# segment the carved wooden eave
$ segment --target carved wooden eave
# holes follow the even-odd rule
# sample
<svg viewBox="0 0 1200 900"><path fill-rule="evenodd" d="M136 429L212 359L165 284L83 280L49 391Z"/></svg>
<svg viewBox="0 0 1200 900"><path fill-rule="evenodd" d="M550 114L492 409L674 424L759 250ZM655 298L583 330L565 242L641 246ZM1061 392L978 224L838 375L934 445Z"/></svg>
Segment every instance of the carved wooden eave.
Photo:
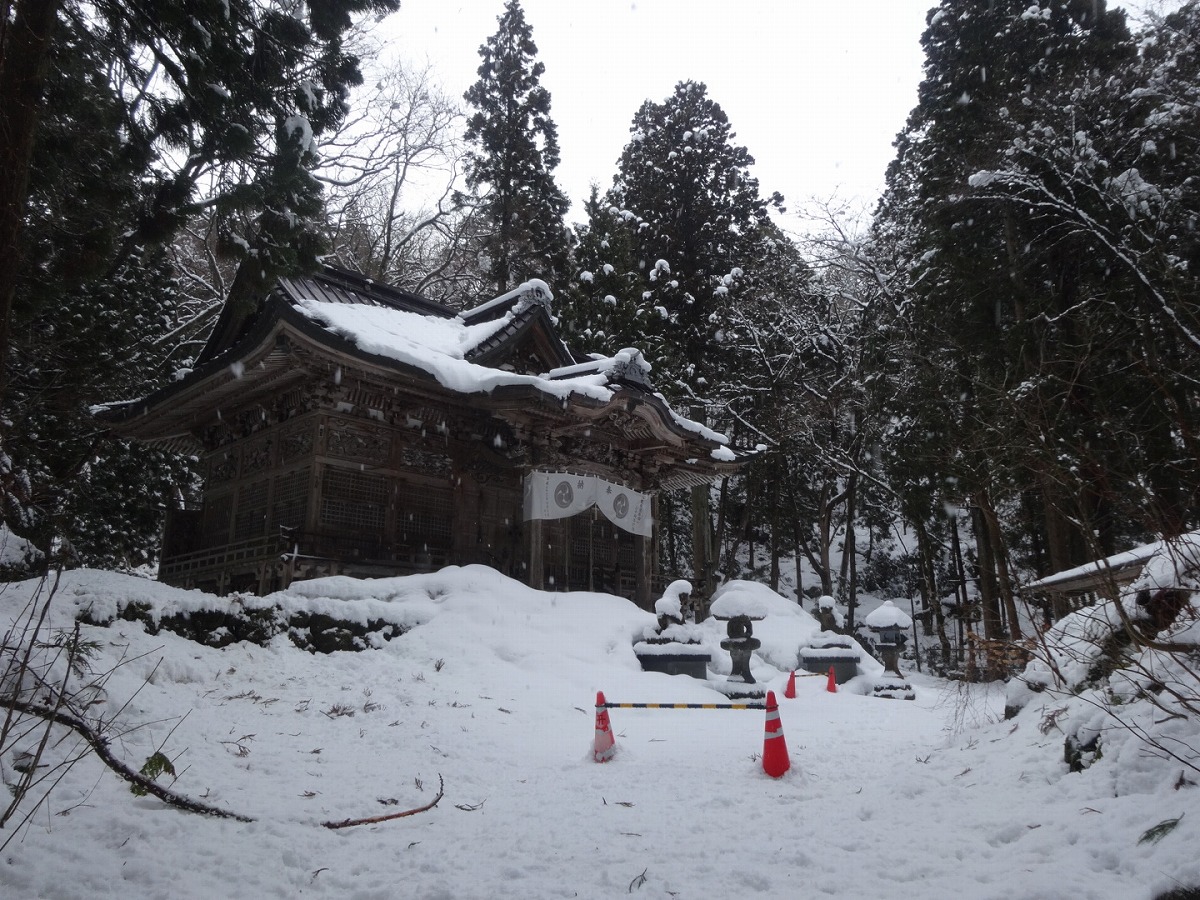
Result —
<svg viewBox="0 0 1200 900"><path fill-rule="evenodd" d="M97 417L122 437L193 451L199 450L198 430L221 418L222 412L272 406L281 394L293 387L321 381L332 389L354 380L353 368L363 368L364 377L392 380L401 373L407 388L413 389L430 401L439 401L442 393L432 376L421 370L396 361L372 360L349 341L322 328L276 296L271 296L253 325L229 351L207 361L177 382L139 400L98 409Z"/></svg>
<svg viewBox="0 0 1200 900"><path fill-rule="evenodd" d="M461 421L473 421L468 438L497 438L509 448L495 462L524 460L519 444L547 445L550 435L571 436L577 447L589 442L635 458L641 486L669 489L707 483L738 468L719 439L676 416L644 376L648 367L636 351L622 351L617 358L576 364L556 334L548 310L548 293L538 282L461 315L439 304L381 286L357 276L331 270L311 278L282 279L260 310L236 336L218 335L226 345L176 382L143 399L101 408L96 417L120 436L195 453L203 448L206 430L261 409L265 418L281 421L300 411L288 403L358 406L395 423L408 419L442 425L450 412ZM426 368L364 349L298 306L302 301L391 309L437 319L460 320L468 327L494 322L497 327L464 353L463 362L515 375L489 390L458 390L445 386Z"/></svg>
<svg viewBox="0 0 1200 900"><path fill-rule="evenodd" d="M539 374L549 368L571 364L572 360L565 346L556 336L552 319L545 306L540 304L532 304L508 317L503 327L465 355L467 360L485 366L504 367L527 374ZM515 361L522 359L518 352L522 345L528 345L535 359L542 364L538 369L513 365ZM471 324L474 320L470 313L462 315L465 323ZM552 365L545 365L548 360Z"/></svg>

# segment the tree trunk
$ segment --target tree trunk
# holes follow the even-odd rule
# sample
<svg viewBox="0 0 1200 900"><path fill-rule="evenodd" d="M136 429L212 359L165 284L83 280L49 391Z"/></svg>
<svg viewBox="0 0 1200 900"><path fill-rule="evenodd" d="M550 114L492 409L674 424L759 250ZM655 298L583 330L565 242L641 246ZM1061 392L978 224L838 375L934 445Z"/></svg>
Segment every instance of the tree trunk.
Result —
<svg viewBox="0 0 1200 900"><path fill-rule="evenodd" d="M727 522L728 488L729 478L723 478L721 485L717 530L713 542L713 572L730 573L734 571L734 562L743 540L747 538L749 531L749 522L751 514L751 498L753 494L753 476L747 476L746 499L742 514L728 541L724 540L724 534L730 530ZM754 547L750 544L750 563L753 568Z"/></svg>
<svg viewBox="0 0 1200 900"><path fill-rule="evenodd" d="M1044 524L1048 562L1048 570L1045 574L1051 574L1069 569L1084 562L1072 550L1072 538L1077 530L1064 513L1059 504L1059 492L1046 482L1050 480L1044 477L1041 489L1041 504L1044 511ZM1061 619L1070 611L1065 596L1059 593L1053 593L1051 603L1051 615L1053 622Z"/></svg>
<svg viewBox="0 0 1200 900"><path fill-rule="evenodd" d="M0 116L0 276L0 398L4 395L6 385L5 366L11 335L11 318L21 260L21 234L29 187L29 173L38 125L41 102L55 24L61 0L18 0L14 4L4 3L5 20L0 24Z"/></svg>
<svg viewBox="0 0 1200 900"><path fill-rule="evenodd" d="M677 576L679 572L678 557L679 550L678 535L675 519L675 505L669 493L659 494L660 500L660 521L665 523L664 541L668 568L672 576Z"/></svg>
<svg viewBox="0 0 1200 900"><path fill-rule="evenodd" d="M978 586L981 603L981 609L984 638L988 640L1000 640L1003 636L1000 617L1000 606L997 588L995 562L988 528L982 506L983 498L981 491L973 496L974 504L972 508L972 526L976 542L979 572Z"/></svg>
<svg viewBox="0 0 1200 900"><path fill-rule="evenodd" d="M780 551L779 528L779 504L776 497L771 501L769 519L770 539L770 572L769 579L771 590L778 593L780 584Z"/></svg>
<svg viewBox="0 0 1200 900"><path fill-rule="evenodd" d="M842 565L843 581L847 586L847 596L846 600L848 609L846 627L848 633L854 633L857 602L857 554L855 521L857 490L857 473L851 473L848 478L848 483L845 495L845 535Z"/></svg>
<svg viewBox="0 0 1200 900"><path fill-rule="evenodd" d="M822 516L818 522L819 557L805 539L799 518L793 514L792 520L795 545L797 553L803 553L821 581L822 594L832 595L832 587L831 570L829 564L827 520ZM792 511L799 510L793 480L788 477L787 481Z"/></svg>
<svg viewBox="0 0 1200 900"><path fill-rule="evenodd" d="M819 564L817 568L822 580L822 594L833 596L831 552L832 534L832 516L833 508L830 499L830 487L826 484L821 490L818 518L818 544Z"/></svg>
<svg viewBox="0 0 1200 900"><path fill-rule="evenodd" d="M693 569L693 590L696 595L706 599L710 597L713 587L711 583L712 560L711 556L712 528L710 513L710 498L708 485L700 485L691 489Z"/></svg>
<svg viewBox="0 0 1200 900"><path fill-rule="evenodd" d="M1017 642L1022 636L1012 583L1009 572L1007 551L999 523L998 517L988 494L985 492L980 496L985 505L981 510L984 516L996 569L1000 600L1007 623L1008 637Z"/></svg>
<svg viewBox="0 0 1200 900"><path fill-rule="evenodd" d="M963 662L965 617L969 606L969 595L967 589L967 577L958 528L958 518L955 514L952 523L952 550L954 557L957 578L956 595L960 612L957 629L958 655L959 664Z"/></svg>
<svg viewBox="0 0 1200 900"><path fill-rule="evenodd" d="M721 485L719 491L716 529L712 537L710 545L710 553L714 572L719 571L723 562L722 558L721 549L725 544L725 535L728 530L729 478L721 478ZM745 533L745 524L749 514L749 497L743 518L738 531L739 536ZM730 556L736 555L731 552Z"/></svg>
<svg viewBox="0 0 1200 900"><path fill-rule="evenodd" d="M914 523L917 535L921 574L921 590L923 598L932 611L933 622L941 650L943 669L948 670L951 664L952 650L945 626L945 615L937 590L932 541L923 523ZM954 533L957 539L957 528Z"/></svg>

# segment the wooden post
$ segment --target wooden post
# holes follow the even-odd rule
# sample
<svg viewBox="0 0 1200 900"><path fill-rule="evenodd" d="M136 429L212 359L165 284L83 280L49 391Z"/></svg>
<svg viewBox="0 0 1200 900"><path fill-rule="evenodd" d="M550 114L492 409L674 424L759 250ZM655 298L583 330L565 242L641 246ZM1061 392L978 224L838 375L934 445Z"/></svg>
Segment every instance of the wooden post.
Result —
<svg viewBox="0 0 1200 900"><path fill-rule="evenodd" d="M542 520L538 519L528 521L529 545L529 564L528 585L532 588L539 590L544 589L544 575L543 552L544 543L543 536Z"/></svg>
<svg viewBox="0 0 1200 900"><path fill-rule="evenodd" d="M649 545L651 538L639 536L635 538L634 546L636 583L635 603L640 607L647 610L652 610L651 589L651 568L650 564L652 556L651 549Z"/></svg>
<svg viewBox="0 0 1200 900"><path fill-rule="evenodd" d="M588 526L588 565L587 588L589 592L595 592L595 583L594 572L595 568L594 555L594 551L596 512L596 507L593 506L589 511Z"/></svg>

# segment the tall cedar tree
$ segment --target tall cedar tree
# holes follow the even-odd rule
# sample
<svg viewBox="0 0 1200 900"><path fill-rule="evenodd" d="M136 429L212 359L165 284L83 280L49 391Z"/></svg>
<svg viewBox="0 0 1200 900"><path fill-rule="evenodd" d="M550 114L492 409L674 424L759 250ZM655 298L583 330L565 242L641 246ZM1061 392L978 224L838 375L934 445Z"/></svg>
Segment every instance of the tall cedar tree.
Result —
<svg viewBox="0 0 1200 900"><path fill-rule="evenodd" d="M737 298L739 281L758 253L757 244L770 229L769 207L783 205L781 196L760 197L758 181L748 173L754 160L746 148L733 143L736 136L723 109L709 97L703 82L679 82L672 96L660 103L646 101L635 115L610 198L633 231L637 270L634 294L657 338L670 334L658 364L662 389L678 397L703 393L734 361L720 360L723 313Z"/></svg>
<svg viewBox="0 0 1200 900"><path fill-rule="evenodd" d="M782 197L761 198L757 180L748 173L754 161L745 147L738 146L727 116L702 83L685 81L662 103L646 101L634 116L630 139L620 159L618 174L603 203L594 197L588 208L592 219L583 237L586 271L579 274L575 292L585 302L571 326L581 333L602 331L609 347L641 346L653 361L657 386L696 417L722 429L730 423L728 399L720 387L742 381L732 310L745 299L748 276L774 234L768 208L782 205ZM714 532L707 487L695 488L691 497L692 581L701 597L711 590L727 516L722 509Z"/></svg>
<svg viewBox="0 0 1200 900"><path fill-rule="evenodd" d="M169 499L166 484L181 475L178 464L143 452L122 462L117 445L102 447L87 413L89 404L144 392L164 379L176 286L158 251L174 239L190 216L204 209L227 223L228 246L246 260L234 286L233 311L244 316L260 297L263 284L280 271L314 265L321 208L321 189L309 171L316 161L313 139L345 116L348 89L361 81L356 58L342 46L353 13L394 11L399 0L309 0L300 16L292 4L254 0L169 0L154 4L69 0L15 0L7 4L0 34L0 256L0 353L7 355L1 397L5 435L0 457L5 521L47 545L56 537L83 549L82 529L106 535L129 530L130 547L113 542L91 561L137 560L142 538L156 526L127 517L107 530L94 524L95 510L120 506L100 499L107 471L140 472L144 483L125 488L155 499L151 511Z"/></svg>
<svg viewBox="0 0 1200 900"><path fill-rule="evenodd" d="M166 453L105 440L88 409L94 403L141 394L171 374L169 363L180 306L179 288L160 252L135 251L112 273L103 272L118 253L123 237L112 225L137 217L145 159L122 140L122 101L112 84L95 76L96 35L70 21L62 23L45 86L45 110L31 163L30 203L24 224L25 269L17 292L3 412L6 423L5 450L23 471L24 500L5 509L7 524L44 550L55 541L72 560L89 565L119 566L144 562L152 557L165 507L189 481L185 461Z"/></svg>
<svg viewBox="0 0 1200 900"><path fill-rule="evenodd" d="M109 224L122 238L116 254L94 260L89 275L111 274L138 248L170 241L190 214L201 208L257 212L254 233L235 235L232 244L254 259L234 288L244 312L275 273L313 263L321 190L308 171L315 159L311 140L343 118L348 89L361 82L357 59L342 45L353 14L393 12L400 0L308 0L299 16L294 4L248 0L166 0L151 4L106 0L7 0L0 32L0 259L0 355L7 351L12 326L11 313L25 270L22 237L29 197L31 168L40 126L56 112L45 104L45 83L55 59L86 32L92 78L111 84L120 107L120 134L130 156L141 158L143 177L135 214Z"/></svg>
<svg viewBox="0 0 1200 900"><path fill-rule="evenodd" d="M636 227L629 227L632 214L614 207L611 195L601 196L597 185L593 184L589 198L584 205L587 221L574 227L577 241L573 250L574 274L565 287L565 302L558 304L559 330L578 358L582 352L597 352L612 355L626 347L635 346L651 360L662 356L660 343L654 337L657 315L636 301L640 281L635 251Z"/></svg>
<svg viewBox="0 0 1200 900"><path fill-rule="evenodd" d="M551 175L560 160L556 126L550 117L551 94L539 84L545 65L536 61L537 48L518 0L508 0L497 31L480 48L479 79L464 95L476 111L467 122L466 139L475 147L467 156L467 184L473 191L482 192L481 207L492 229L481 240L491 282L501 294L527 279L537 277L556 283L568 272L569 239L563 220L570 203Z"/></svg>
<svg viewBox="0 0 1200 900"><path fill-rule="evenodd" d="M1055 500L1058 517L1096 522L1105 552L1114 549L1110 522L1123 520L1151 532L1179 533L1195 526L1200 479L1196 390L1200 344L1200 323L1195 302L1197 245L1196 128L1197 4L1193 2L1151 29L1153 36L1121 47L1100 47L1109 69L1091 63L1070 84L1070 91L1032 98L1030 122L1013 130L1002 161L971 178L972 199L996 217L1020 223L1029 259L1058 277L1042 277L1013 298L1020 367L1039 373L1021 398L1024 404L1053 413L1055 442L1043 441L1039 469L1068 487ZM1074 508L1090 494L1102 502L1108 516ZM1054 540L1048 548L1054 569L1061 566ZM1092 557L1090 535L1085 530L1079 542ZM1072 472L1083 473L1084 486L1072 484Z"/></svg>
<svg viewBox="0 0 1200 900"><path fill-rule="evenodd" d="M1096 257L1060 233L1049 233L1043 218L980 203L971 180L976 173L1000 165L1020 133L1046 128L1040 112L1048 101L1068 118L1076 112L1071 94L1085 74L1111 72L1129 64L1131 52L1122 16L1091 0L1073 0L1034 5L1008 0L983 5L946 0L931 12L922 42L927 56L918 102L897 142L898 155L889 170L887 191L876 223L881 236L904 261L911 283L899 356L911 360L897 425L904 429L888 446L930 456L915 471L908 459L898 466L919 494L931 481L954 485L951 500L970 499L990 513L991 497L1005 490L1055 490L1028 448L1043 446L1059 452L1065 433L1046 434L1082 410L1086 419L1094 386L1076 378L1070 354L1085 336L1054 328L1039 333L1040 324L1070 313L1080 299ZM1072 394L1048 406L1031 401L1030 391L1049 384L1067 387ZM1082 522L1100 513L1094 501L1089 514L1074 513Z"/></svg>

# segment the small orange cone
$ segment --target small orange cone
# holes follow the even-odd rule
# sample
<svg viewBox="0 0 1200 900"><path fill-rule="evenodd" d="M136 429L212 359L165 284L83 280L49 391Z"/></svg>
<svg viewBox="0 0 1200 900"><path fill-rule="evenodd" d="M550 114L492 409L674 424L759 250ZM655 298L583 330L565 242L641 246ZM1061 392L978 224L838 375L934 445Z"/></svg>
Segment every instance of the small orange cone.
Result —
<svg viewBox="0 0 1200 900"><path fill-rule="evenodd" d="M831 665L828 672L827 691L831 693L837 693L837 685L834 667Z"/></svg>
<svg viewBox="0 0 1200 900"><path fill-rule="evenodd" d="M796 698L795 671L793 671L789 674L789 678L784 693L785 698L792 699Z"/></svg>
<svg viewBox="0 0 1200 900"><path fill-rule="evenodd" d="M764 772L771 777L779 778L790 769L790 760L778 710L777 700L773 691L768 691L766 702L766 715L764 745L762 760Z"/></svg>
<svg viewBox="0 0 1200 900"><path fill-rule="evenodd" d="M615 755L615 740L611 729L606 701L603 692L597 692L596 703L596 717L594 751L593 755L596 762L601 763L609 761Z"/></svg>

